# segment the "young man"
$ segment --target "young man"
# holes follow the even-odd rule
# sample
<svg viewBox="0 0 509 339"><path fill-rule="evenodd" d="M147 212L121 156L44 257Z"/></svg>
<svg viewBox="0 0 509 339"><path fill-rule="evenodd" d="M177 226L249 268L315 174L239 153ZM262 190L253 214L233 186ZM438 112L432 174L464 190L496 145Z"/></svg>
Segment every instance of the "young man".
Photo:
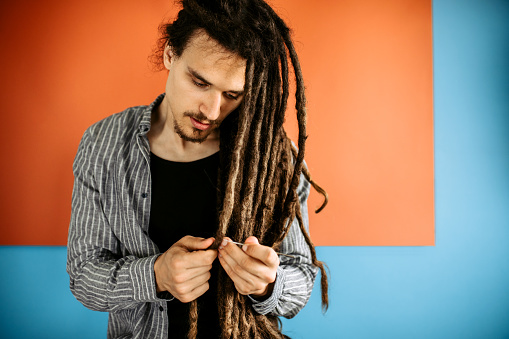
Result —
<svg viewBox="0 0 509 339"><path fill-rule="evenodd" d="M150 105L130 108L93 125L84 133L73 167L75 178L68 246L68 268L71 290L78 300L91 309L110 312L107 337L165 338L194 337L208 338L283 337L276 321L278 316L292 317L304 306L310 295L318 268L324 269L315 254L307 232L307 200L310 184L309 176L302 166L305 142L305 112L302 79L287 27L265 2L259 0L233 1L183 0L183 7L174 23L165 26L161 47L163 65L168 71L166 90ZM293 148L282 127L288 93L287 48L296 74L299 133L298 151ZM326 282L321 281L326 305Z"/></svg>

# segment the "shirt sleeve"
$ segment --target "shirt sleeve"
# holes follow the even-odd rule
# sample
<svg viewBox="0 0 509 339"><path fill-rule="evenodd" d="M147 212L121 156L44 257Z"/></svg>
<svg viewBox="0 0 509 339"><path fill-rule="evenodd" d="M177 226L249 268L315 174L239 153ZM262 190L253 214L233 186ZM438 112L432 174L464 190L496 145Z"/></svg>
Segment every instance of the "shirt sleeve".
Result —
<svg viewBox="0 0 509 339"><path fill-rule="evenodd" d="M70 289L74 296L85 306L93 310L111 312L136 307L140 302L155 301L161 301L156 292L155 274L153 268L157 255L140 258L130 255L122 255L120 242L110 228L110 222L104 213L100 190L94 170L98 165L98 156L94 151L89 131L87 131L81 140L73 166L73 170L75 178L72 196L72 207L68 238L67 271L70 277Z"/></svg>
<svg viewBox="0 0 509 339"><path fill-rule="evenodd" d="M256 312L263 315L268 314L290 318L294 317L305 305L310 297L318 270L312 263L311 253L303 235L296 217L291 224L289 232L283 241L280 250L283 253L290 254L296 258L291 258L284 256L280 256L280 266L278 267L276 279L273 291L270 297L262 301L258 301L249 296L253 304L253 307ZM297 189L304 226L307 232L309 228L307 201L310 189L310 184L301 173L299 185Z"/></svg>

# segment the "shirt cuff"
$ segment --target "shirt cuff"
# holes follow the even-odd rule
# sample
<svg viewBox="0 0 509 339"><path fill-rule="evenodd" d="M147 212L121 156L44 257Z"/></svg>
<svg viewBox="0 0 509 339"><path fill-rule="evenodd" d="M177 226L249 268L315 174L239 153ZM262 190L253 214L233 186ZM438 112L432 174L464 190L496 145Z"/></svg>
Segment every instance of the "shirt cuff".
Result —
<svg viewBox="0 0 509 339"><path fill-rule="evenodd" d="M167 301L171 301L176 298L175 297L171 295L168 291L161 291L163 292L158 292L157 295L158 298Z"/></svg>
<svg viewBox="0 0 509 339"><path fill-rule="evenodd" d="M171 300L174 298L169 292L157 293L156 288L156 282L154 268L154 264L159 255L157 255L139 259L134 262L133 263L130 268L130 274L132 278L132 284L134 300L137 301L157 301L162 299L167 300Z"/></svg>
<svg viewBox="0 0 509 339"><path fill-rule="evenodd" d="M262 315L266 315L276 308L278 302L282 294L286 276L285 275L285 271L279 266L277 269L277 273L275 282L273 290L271 295L266 299L262 301L259 301L248 295L249 299L251 300L253 309L258 313Z"/></svg>

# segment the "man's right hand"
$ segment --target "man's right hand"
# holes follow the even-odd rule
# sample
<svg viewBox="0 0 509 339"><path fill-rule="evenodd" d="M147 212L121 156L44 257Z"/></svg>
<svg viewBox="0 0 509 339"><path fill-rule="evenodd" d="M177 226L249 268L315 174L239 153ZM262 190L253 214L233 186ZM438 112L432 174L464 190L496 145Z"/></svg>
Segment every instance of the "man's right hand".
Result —
<svg viewBox="0 0 509 339"><path fill-rule="evenodd" d="M186 303L194 300L206 292L209 287L210 271L213 262L217 256L217 250L205 250L214 243L214 238L205 239L189 236L185 236L172 246L155 261L154 268L157 287L157 292L167 291L180 301Z"/></svg>

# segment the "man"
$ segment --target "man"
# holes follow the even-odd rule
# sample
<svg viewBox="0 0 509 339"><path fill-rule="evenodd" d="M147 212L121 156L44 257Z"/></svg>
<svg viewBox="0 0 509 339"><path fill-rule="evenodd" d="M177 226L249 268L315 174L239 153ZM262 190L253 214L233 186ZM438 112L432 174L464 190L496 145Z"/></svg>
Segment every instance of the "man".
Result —
<svg viewBox="0 0 509 339"><path fill-rule="evenodd" d="M93 125L84 133L73 167L75 177L68 245L68 268L71 290L78 300L91 309L110 312L107 337L164 338L196 337L207 338L283 337L277 323L277 316L292 317L304 306L310 295L318 266L322 271L323 304L327 305L327 289L323 266L317 259L307 232L307 197L311 180L303 165L305 138L305 103L301 72L286 25L264 1L258 0L235 1L185 0L176 20L165 26L161 45L162 63L169 72L165 92L150 105L130 108ZM288 94L287 48L296 75L299 130L298 152L292 145L282 128Z"/></svg>

